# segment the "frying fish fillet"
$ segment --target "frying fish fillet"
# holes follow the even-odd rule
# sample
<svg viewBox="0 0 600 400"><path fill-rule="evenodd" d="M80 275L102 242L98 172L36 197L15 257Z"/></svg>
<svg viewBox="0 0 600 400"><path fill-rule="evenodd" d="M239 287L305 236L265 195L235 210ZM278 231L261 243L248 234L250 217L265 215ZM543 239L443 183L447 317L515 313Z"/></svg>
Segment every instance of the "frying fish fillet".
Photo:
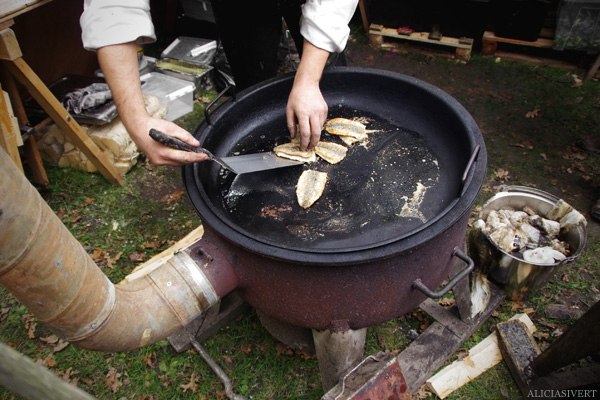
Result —
<svg viewBox="0 0 600 400"><path fill-rule="evenodd" d="M359 122L353 120L342 118L335 118L326 122L324 129L328 132L340 136L345 143L351 144L357 141L362 141L368 138L365 125Z"/></svg>
<svg viewBox="0 0 600 400"><path fill-rule="evenodd" d="M273 150L277 156L291 159L300 161L311 162L316 161L316 155L314 149L301 150L299 146L299 142L290 142L275 147Z"/></svg>
<svg viewBox="0 0 600 400"><path fill-rule="evenodd" d="M313 170L305 170L300 177L297 184L296 192L299 205L305 209L309 207L320 198L323 193L327 180L327 173Z"/></svg>
<svg viewBox="0 0 600 400"><path fill-rule="evenodd" d="M339 162L345 158L348 149L344 146L335 143L329 142L325 142L321 141L316 145L315 150L316 154L331 164L335 164Z"/></svg>

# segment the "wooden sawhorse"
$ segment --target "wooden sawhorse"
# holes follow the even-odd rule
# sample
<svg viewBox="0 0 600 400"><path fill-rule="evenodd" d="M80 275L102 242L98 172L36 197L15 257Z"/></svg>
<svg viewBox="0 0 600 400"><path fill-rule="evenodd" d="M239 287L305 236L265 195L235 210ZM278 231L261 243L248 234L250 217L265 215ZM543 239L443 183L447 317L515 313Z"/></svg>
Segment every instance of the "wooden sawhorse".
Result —
<svg viewBox="0 0 600 400"><path fill-rule="evenodd" d="M15 34L9 27L14 23L11 19L0 24L0 57L6 88L8 92L17 118L20 124L26 125L28 120L21 102L14 79L21 83L58 126L62 129L69 140L84 153L87 158L96 166L101 174L111 183L121 185L125 183L123 176L118 172L97 146L33 71L24 60ZM37 177L43 181L35 183L47 184L47 177L43 183L45 173L42 168L43 175ZM29 144L35 146L32 140ZM33 151L37 154L37 148ZM1 114L3 107L0 107Z"/></svg>

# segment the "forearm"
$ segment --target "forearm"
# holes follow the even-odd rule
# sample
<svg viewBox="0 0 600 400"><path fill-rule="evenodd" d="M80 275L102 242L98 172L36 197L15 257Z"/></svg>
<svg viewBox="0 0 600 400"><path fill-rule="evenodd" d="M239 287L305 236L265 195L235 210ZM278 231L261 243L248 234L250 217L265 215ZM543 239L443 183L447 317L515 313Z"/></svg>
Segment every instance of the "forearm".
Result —
<svg viewBox="0 0 600 400"><path fill-rule="evenodd" d="M287 125L293 138L300 134L301 140L300 145L301 149L312 148L319 142L322 128L327 116L328 107L320 91L319 84L329 53L305 40L301 61L296 74L286 109Z"/></svg>
<svg viewBox="0 0 600 400"><path fill-rule="evenodd" d="M121 120L133 140L141 151L149 157L151 161L158 165L181 165L191 162L197 162L205 160L206 156L201 153L179 151L168 148L156 142L150 138L149 131L152 127L177 138L193 146L198 146L199 142L189 133L175 124L166 120L154 118L147 113L140 80L137 58L137 47L134 42L128 43L102 47L97 50L99 62L112 93Z"/></svg>
<svg viewBox="0 0 600 400"><path fill-rule="evenodd" d="M329 52L312 45L309 41L305 40L304 43L302 57L295 76L294 85L309 85L318 87L321 77L329 55Z"/></svg>
<svg viewBox="0 0 600 400"><path fill-rule="evenodd" d="M137 57L137 48L134 42L103 47L97 50L100 65L113 95L113 99L117 107L121 120L132 136L136 134L136 130L130 128L137 125L144 119L149 117L147 112L145 106L140 80Z"/></svg>

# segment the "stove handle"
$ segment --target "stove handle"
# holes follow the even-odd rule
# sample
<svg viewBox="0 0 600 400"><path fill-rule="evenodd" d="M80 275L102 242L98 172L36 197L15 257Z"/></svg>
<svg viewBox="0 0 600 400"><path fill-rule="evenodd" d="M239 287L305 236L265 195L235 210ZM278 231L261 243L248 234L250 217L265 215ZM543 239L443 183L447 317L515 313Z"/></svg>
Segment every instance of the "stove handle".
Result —
<svg viewBox="0 0 600 400"><path fill-rule="evenodd" d="M420 278L416 279L413 283L412 286L420 291L427 296L431 298L440 298L447 294L457 283L468 275L474 268L474 261L463 252L457 247L455 247L452 255L457 257L466 263L467 263L467 267L448 282L445 287L440 290L435 292L431 290L422 282Z"/></svg>
<svg viewBox="0 0 600 400"><path fill-rule="evenodd" d="M215 104L230 90L232 91L232 98L235 102L236 96L235 85L233 85L227 84L224 90L219 93L206 107L204 111L205 119L207 125L211 125L211 123L209 115L209 109Z"/></svg>

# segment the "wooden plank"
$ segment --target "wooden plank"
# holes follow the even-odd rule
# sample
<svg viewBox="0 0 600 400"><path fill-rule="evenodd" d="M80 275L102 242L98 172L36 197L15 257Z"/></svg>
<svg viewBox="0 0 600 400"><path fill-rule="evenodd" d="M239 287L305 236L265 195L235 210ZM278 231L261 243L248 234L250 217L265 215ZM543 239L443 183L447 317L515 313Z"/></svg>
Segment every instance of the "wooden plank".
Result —
<svg viewBox="0 0 600 400"><path fill-rule="evenodd" d="M9 60L14 60L22 56L21 50L15 35L12 29L5 29L0 32L0 59Z"/></svg>
<svg viewBox="0 0 600 400"><path fill-rule="evenodd" d="M496 36L493 32L489 31L485 31L482 40L484 42L506 43L510 44L542 48L553 48L554 40L545 38L540 38L533 42L515 39L509 38L504 38Z"/></svg>
<svg viewBox="0 0 600 400"><path fill-rule="evenodd" d="M467 323L455 317L461 323L443 323L436 321L401 353L397 356L399 363L411 392L415 393L426 381L429 377L445 363L448 357L454 353L462 344L468 338L473 334L498 306L504 298L504 292L491 283L492 295L488 307L480 314ZM446 317L452 314L458 315L458 311L452 308L447 311ZM438 310L440 315L445 314Z"/></svg>
<svg viewBox="0 0 600 400"><path fill-rule="evenodd" d="M504 361L514 378L522 394L526 397L529 392L528 388L531 381L531 376L525 371L529 365L540 353L540 349L525 324L517 320L511 320L497 325L497 332L499 345Z"/></svg>
<svg viewBox="0 0 600 400"><path fill-rule="evenodd" d="M567 371L555 372L547 376L536 379L529 387L530 393L534 393L551 388L556 391L569 390L576 390L579 388L596 388L595 393L590 390L584 391L580 393L580 397L586 397L590 398L598 396L598 386L600 382L600 364L597 363L587 367L578 368Z"/></svg>
<svg viewBox="0 0 600 400"><path fill-rule="evenodd" d="M489 369L502 361L502 357L498 343L498 337L494 332L468 351L468 356L461 360L458 360L445 367L435 375L427 380L426 384L437 396L443 399L459 388L471 381ZM511 318L519 320L525 324L531 333L535 333L536 327L526 314L518 314Z"/></svg>
<svg viewBox="0 0 600 400"><path fill-rule="evenodd" d="M427 44L445 47L452 47L455 51L453 57L465 61L469 61L473 45L473 39L467 38L456 38L443 36L439 39L430 39L430 32L413 32L409 34L399 34L396 29L388 28L378 24L371 24L369 31L371 44L382 46L385 45L383 38L385 37L417 44Z"/></svg>
<svg viewBox="0 0 600 400"><path fill-rule="evenodd" d="M0 23L14 18L17 16L27 12L49 2L53 0L4 0L0 2Z"/></svg>
<svg viewBox="0 0 600 400"><path fill-rule="evenodd" d="M365 0L359 0L359 7L361 15L362 22L364 31L368 34L369 28L368 16L365 5Z"/></svg>
<svg viewBox="0 0 600 400"><path fill-rule="evenodd" d="M11 111L8 95L6 92L2 91L0 93L0 146L6 151L9 156L22 172L24 172L19 153L18 146L17 136L21 137L18 128L18 123L15 132L15 127L13 121L14 117L11 116Z"/></svg>
<svg viewBox="0 0 600 400"><path fill-rule="evenodd" d="M43 166L43 162L39 153L34 137L30 136L24 143L24 150L26 159L32 174L32 180L36 183L44 186L48 185L49 181L45 170Z"/></svg>
<svg viewBox="0 0 600 400"><path fill-rule="evenodd" d="M369 33L372 35L377 35L410 41L432 44L435 44L471 50L472 48L472 42L469 44L461 43L461 39L443 36L440 40L435 40L429 39L429 32L414 32L409 35L404 35L398 34L396 29L383 27L382 29L378 26L374 29L370 29Z"/></svg>
<svg viewBox="0 0 600 400"><path fill-rule="evenodd" d="M47 369L38 365L32 360L13 349L5 344L0 342L0 384L15 394L25 399L31 399L62 400L66 399L81 400L93 400L94 397L73 385L66 382Z"/></svg>
<svg viewBox="0 0 600 400"><path fill-rule="evenodd" d="M71 142L86 155L86 156L98 169L103 176L111 183L121 185L125 183L124 179L117 171L94 142L89 137L34 72L21 57L16 59L4 62L9 71L20 83L24 85L32 96L64 132Z"/></svg>
<svg viewBox="0 0 600 400"><path fill-rule="evenodd" d="M587 72L585 78L585 80L591 80L595 75L598 71L600 67L600 55L599 53L592 65Z"/></svg>
<svg viewBox="0 0 600 400"><path fill-rule="evenodd" d="M523 54L511 52L501 51L496 51L490 54L486 53L483 54L490 56L498 57L502 59L514 61L525 62L534 65L543 65L555 67L559 68L572 69L578 69L577 65L570 62L558 59L554 59L546 57L542 57L532 56L527 54Z"/></svg>
<svg viewBox="0 0 600 400"><path fill-rule="evenodd" d="M579 360L584 357L600 352L600 309L600 302L597 302L581 317L571 326L538 357L532 362L531 366L536 373L541 376L546 375Z"/></svg>
<svg viewBox="0 0 600 400"><path fill-rule="evenodd" d="M162 265L172 257L173 257L174 253L190 246L202 238L204 231L202 225L193 230L171 247L156 255L136 268L128 275L124 278L123 282L130 282L149 273L155 269Z"/></svg>

